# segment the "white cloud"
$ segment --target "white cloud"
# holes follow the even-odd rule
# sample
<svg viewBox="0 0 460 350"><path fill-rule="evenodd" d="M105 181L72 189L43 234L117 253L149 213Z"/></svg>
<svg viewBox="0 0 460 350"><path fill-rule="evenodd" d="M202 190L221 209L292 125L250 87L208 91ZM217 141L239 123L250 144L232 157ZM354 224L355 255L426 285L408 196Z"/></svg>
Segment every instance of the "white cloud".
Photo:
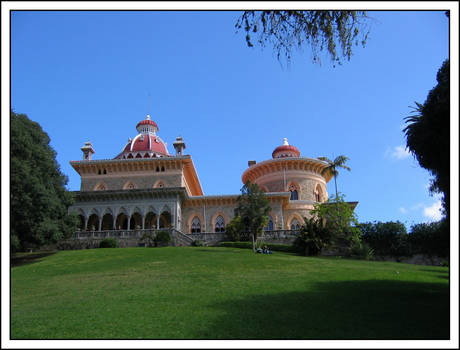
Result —
<svg viewBox="0 0 460 350"><path fill-rule="evenodd" d="M410 155L410 154L406 147L402 146L396 146L391 153L391 157L396 159L401 160L409 157Z"/></svg>
<svg viewBox="0 0 460 350"><path fill-rule="evenodd" d="M440 200L438 200L428 207L424 207L423 212L424 216L431 220L432 221L438 221L442 219L442 215L441 210L442 206Z"/></svg>
<svg viewBox="0 0 460 350"><path fill-rule="evenodd" d="M402 214L407 214L408 212L408 210L406 208L402 207L399 208L399 209Z"/></svg>

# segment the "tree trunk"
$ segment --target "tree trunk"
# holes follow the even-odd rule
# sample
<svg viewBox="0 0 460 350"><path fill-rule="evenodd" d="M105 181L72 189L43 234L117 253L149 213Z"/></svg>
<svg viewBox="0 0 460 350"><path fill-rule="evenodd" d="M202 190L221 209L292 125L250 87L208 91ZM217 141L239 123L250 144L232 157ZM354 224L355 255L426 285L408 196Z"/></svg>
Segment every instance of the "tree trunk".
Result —
<svg viewBox="0 0 460 350"><path fill-rule="evenodd" d="M255 246L254 235L253 234L251 235L252 239L252 245L253 251L255 254Z"/></svg>

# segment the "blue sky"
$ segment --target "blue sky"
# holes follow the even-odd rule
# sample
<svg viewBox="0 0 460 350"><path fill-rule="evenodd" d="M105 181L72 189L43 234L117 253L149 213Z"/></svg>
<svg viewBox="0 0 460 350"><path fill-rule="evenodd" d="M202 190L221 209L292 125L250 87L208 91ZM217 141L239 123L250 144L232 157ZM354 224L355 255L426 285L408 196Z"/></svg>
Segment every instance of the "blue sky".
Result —
<svg viewBox="0 0 460 350"><path fill-rule="evenodd" d="M82 158L80 147L90 139L95 150L94 159L113 158L121 151L128 138L136 135L135 125L149 113L159 127L159 136L168 143L168 150L173 153L172 142L181 134L193 160L205 194L237 194L242 186L241 176L249 160L263 161L270 158L273 149L281 144L284 137L306 157L347 155L351 172L342 171L338 178L339 191L350 201L359 201L356 211L360 222L400 220L407 225L438 219L439 199L428 194L429 174L405 151L404 118L410 114L414 101L424 102L430 89L436 85L436 73L449 54L449 21L442 11L401 11L367 12L372 19L366 48L356 47L352 60L334 68L325 58L322 65L313 64L308 47L294 56L290 65L280 64L271 48L247 48L243 32L236 34L234 25L241 12L162 12L13 12L11 18L11 103L15 112L24 113L40 124L50 137L63 173L69 177L68 189L79 190L80 178L68 163ZM328 185L329 194L335 193L332 180Z"/></svg>

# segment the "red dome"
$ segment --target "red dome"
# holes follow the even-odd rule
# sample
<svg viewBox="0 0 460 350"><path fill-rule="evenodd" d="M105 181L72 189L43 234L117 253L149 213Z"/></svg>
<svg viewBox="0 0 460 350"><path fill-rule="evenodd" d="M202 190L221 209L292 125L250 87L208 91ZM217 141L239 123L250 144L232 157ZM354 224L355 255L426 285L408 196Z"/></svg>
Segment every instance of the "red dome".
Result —
<svg viewBox="0 0 460 350"><path fill-rule="evenodd" d="M146 120L143 120L136 125L136 129L137 128L142 125L151 125L155 127L158 131L159 129L156 123L153 121L149 119L144 119Z"/></svg>
<svg viewBox="0 0 460 350"><path fill-rule="evenodd" d="M153 152L157 152L165 155L169 154L166 149L165 145L162 140L158 137L153 135L144 135L143 139L140 134L130 142L124 147L123 153L128 152L146 152L144 151Z"/></svg>
<svg viewBox="0 0 460 350"><path fill-rule="evenodd" d="M274 150L272 154L272 158L293 157L300 157L300 151L294 146L290 145L287 143L287 139L285 137L283 144L283 145L279 146Z"/></svg>

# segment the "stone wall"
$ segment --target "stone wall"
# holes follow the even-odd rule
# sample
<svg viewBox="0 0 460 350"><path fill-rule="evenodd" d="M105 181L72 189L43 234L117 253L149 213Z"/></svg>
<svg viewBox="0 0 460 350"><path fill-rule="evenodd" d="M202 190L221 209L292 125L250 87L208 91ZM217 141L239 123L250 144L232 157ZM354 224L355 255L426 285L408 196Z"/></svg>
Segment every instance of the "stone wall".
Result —
<svg viewBox="0 0 460 350"><path fill-rule="evenodd" d="M183 183L182 174L177 171L167 171L163 173L152 172L147 174L138 175L136 174L129 174L117 176L115 175L109 175L89 176L81 178L81 191L93 191L100 184L104 184L107 190L123 190L128 183L132 183L136 189L143 189L154 188L161 181L164 185L164 187L182 187Z"/></svg>

